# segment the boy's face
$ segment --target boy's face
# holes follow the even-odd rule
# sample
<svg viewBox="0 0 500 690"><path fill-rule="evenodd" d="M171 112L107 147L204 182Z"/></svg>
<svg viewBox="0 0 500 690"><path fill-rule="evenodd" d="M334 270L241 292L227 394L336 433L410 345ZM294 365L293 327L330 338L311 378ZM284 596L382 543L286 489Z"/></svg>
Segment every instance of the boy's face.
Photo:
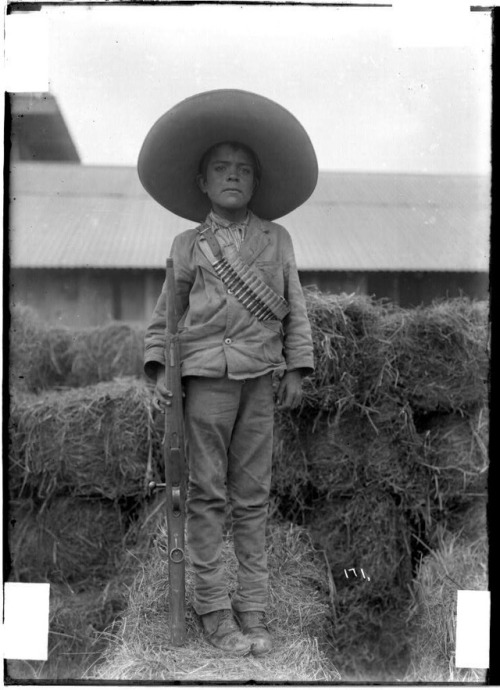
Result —
<svg viewBox="0 0 500 690"><path fill-rule="evenodd" d="M197 180L201 191L208 195L214 211L223 217L236 220L245 217L248 204L253 194L255 187L255 179L254 164L250 155L244 151L226 144L220 144L213 152L208 161L206 176L198 175Z"/></svg>

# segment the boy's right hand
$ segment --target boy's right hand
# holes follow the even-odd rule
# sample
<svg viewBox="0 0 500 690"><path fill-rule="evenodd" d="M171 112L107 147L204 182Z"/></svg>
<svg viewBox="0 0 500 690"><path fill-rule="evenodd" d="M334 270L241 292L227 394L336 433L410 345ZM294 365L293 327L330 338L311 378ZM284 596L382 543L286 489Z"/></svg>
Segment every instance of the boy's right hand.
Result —
<svg viewBox="0 0 500 690"><path fill-rule="evenodd" d="M173 396L173 394L166 386L163 377L158 377L153 395L152 403L154 408L160 412L164 413L167 404Z"/></svg>
<svg viewBox="0 0 500 690"><path fill-rule="evenodd" d="M166 405L173 396L173 393L166 387L165 380L165 369L163 365L158 365L156 376L156 383L152 401L153 407L160 412L164 413Z"/></svg>

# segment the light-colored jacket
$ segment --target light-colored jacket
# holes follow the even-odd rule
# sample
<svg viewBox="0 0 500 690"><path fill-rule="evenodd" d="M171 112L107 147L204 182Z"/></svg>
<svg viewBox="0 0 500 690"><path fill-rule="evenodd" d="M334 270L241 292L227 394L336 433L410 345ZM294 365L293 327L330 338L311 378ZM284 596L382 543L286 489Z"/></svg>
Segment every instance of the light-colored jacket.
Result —
<svg viewBox="0 0 500 690"><path fill-rule="evenodd" d="M198 228L183 232L175 238L171 248L176 282L176 309L180 318L178 326L183 376L228 377L234 379L252 378L276 370L304 370L305 374L312 373L314 366L312 337L304 297L298 276L291 237L285 228L275 223L261 220L252 213L240 253L241 259L268 284L288 301L291 311L283 321L258 321L226 288L199 246ZM154 377L157 363L164 364L165 324L165 289L164 285L145 336L145 371L148 376Z"/></svg>

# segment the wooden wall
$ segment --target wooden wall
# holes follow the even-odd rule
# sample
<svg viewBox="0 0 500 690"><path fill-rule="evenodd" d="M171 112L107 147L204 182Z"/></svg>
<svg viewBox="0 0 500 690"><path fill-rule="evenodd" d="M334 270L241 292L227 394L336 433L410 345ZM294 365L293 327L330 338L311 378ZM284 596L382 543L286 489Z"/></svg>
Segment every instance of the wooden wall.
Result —
<svg viewBox="0 0 500 690"><path fill-rule="evenodd" d="M162 271L120 270L76 269L72 270L62 269L18 269L11 272L9 302L14 303L19 302L33 307L39 315L50 323L77 327L96 326L115 320L144 323L152 312L163 283Z"/></svg>
<svg viewBox="0 0 500 690"><path fill-rule="evenodd" d="M14 269L10 275L10 303L22 302L36 309L40 316L50 323L79 327L100 325L113 320L144 323L149 320L161 290L164 279L164 270L115 269L105 270L90 269ZM316 286L323 291L373 295L377 298L386 298L405 307L427 304L436 298L455 297L462 294L478 299L488 299L488 275L484 273L416 273L376 272L368 273L324 272L300 272L302 286Z"/></svg>

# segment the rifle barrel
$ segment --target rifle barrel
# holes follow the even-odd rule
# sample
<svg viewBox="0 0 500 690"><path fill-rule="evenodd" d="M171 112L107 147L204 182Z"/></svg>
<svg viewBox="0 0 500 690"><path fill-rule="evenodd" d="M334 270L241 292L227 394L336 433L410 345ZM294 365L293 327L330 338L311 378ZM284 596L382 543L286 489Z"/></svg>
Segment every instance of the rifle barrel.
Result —
<svg viewBox="0 0 500 690"><path fill-rule="evenodd" d="M171 404L165 407L165 419L164 452L167 512L168 544L169 598L169 606L171 629L171 644L176 647L183 644L186 636L185 613L185 541L184 537L185 515L185 456L180 351L177 332L177 318L175 302L175 278L173 260L169 258L166 265L166 326L165 359L165 387L172 393Z"/></svg>

